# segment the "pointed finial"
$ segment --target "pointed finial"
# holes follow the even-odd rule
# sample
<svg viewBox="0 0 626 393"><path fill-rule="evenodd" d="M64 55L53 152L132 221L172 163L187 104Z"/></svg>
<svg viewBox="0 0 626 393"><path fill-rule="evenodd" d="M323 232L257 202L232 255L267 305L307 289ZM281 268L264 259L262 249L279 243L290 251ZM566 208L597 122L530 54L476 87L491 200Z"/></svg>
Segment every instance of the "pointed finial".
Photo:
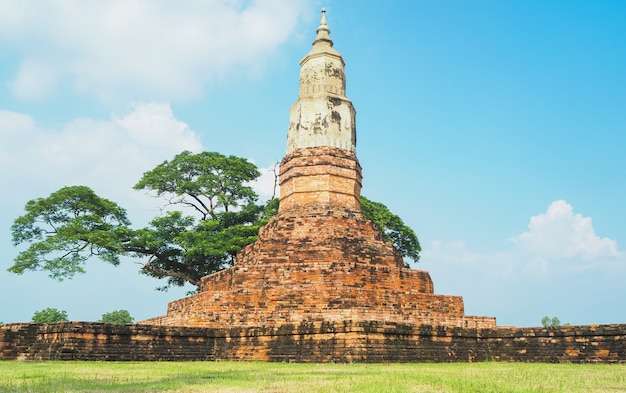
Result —
<svg viewBox="0 0 626 393"><path fill-rule="evenodd" d="M317 36L313 43L314 47L317 43L324 42L329 43L332 48L333 43L329 36L331 30L327 27L326 20L326 12L325 8L322 8L321 13L321 19L320 24L316 31Z"/></svg>

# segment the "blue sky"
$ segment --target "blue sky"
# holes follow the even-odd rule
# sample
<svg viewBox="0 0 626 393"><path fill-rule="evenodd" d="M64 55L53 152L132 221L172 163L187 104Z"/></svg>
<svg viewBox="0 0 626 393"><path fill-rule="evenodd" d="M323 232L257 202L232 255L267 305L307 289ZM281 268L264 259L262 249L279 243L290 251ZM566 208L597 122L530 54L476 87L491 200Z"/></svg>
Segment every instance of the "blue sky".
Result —
<svg viewBox="0 0 626 393"><path fill-rule="evenodd" d="M0 180L5 187L0 200L0 297L0 322L29 321L34 312L50 306L68 311L71 320L97 320L105 312L126 308L137 320L165 314L167 302L182 297L187 289L157 292L158 281L137 274L138 265L130 259L117 269L95 260L88 263L87 274L59 283L36 271L19 276L5 272L19 250L11 245L9 227L28 199L43 197L65 185L84 184L125 207L137 228L158 213L158 201L131 189L143 172L185 149L215 151L249 158L262 168L269 168L285 154L289 109L298 95L299 60L309 51L319 20L319 9L325 6L332 39L346 62L347 92L357 111L357 154L364 170L363 194L388 206L416 231L423 248L422 261L414 267L430 271L437 293L464 296L466 314L495 316L500 325L534 326L545 314L573 324L626 323L626 183L624 173L626 166L626 2L622 1L385 1L363 0L321 1L221 1L187 2L149 1L63 2L6 0L0 6ZM261 195L268 196L270 175L257 184Z"/></svg>

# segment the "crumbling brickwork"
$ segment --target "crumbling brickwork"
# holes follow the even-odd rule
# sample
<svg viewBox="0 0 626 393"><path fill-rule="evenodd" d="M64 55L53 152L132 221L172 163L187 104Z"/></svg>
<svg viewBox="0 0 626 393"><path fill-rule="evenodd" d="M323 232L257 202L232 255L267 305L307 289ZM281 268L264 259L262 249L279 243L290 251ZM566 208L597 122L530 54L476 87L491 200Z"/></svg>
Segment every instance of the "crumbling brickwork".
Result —
<svg viewBox="0 0 626 393"><path fill-rule="evenodd" d="M298 149L284 157L280 166L280 212L305 208L311 206L323 206L354 211L360 211L360 197L362 177L361 167L354 153L348 150L324 146L303 149Z"/></svg>
<svg viewBox="0 0 626 393"><path fill-rule="evenodd" d="M141 323L168 326L274 328L290 324L336 322L355 320L481 328L495 327L495 318L465 316L462 297L435 294L429 272L406 268L399 252L389 243L383 241L381 232L361 213L360 204L362 173L356 154L356 136L355 111L345 94L344 60L334 48L323 11L312 50L301 60L300 93L291 111L287 142L287 153L279 166L280 205L278 214L260 231L258 240L238 253L233 267L202 278L199 294L169 303L166 316L146 320Z"/></svg>
<svg viewBox="0 0 626 393"><path fill-rule="evenodd" d="M288 324L277 327L226 328L193 328L144 325L119 325L71 322L41 325L31 324L0 325L0 360L132 360L136 361L157 360L245 360L311 362L453 362L494 361L604 363L626 363L626 325L598 325L543 328L504 328L482 329L380 322L342 321Z"/></svg>
<svg viewBox="0 0 626 393"><path fill-rule="evenodd" d="M350 320L381 321L483 328L495 326L495 318L465 316L462 297L436 295L429 272L406 268L399 252L389 243L383 241L381 232L361 213L358 196L360 192L360 167L353 152L328 146L297 150L285 157L281 171L281 185L289 184L286 194L282 195L279 214L260 230L258 241L241 250L233 267L203 278L199 294L169 303L167 316L146 320L141 323L173 326L222 327L226 326L271 327L294 323Z"/></svg>

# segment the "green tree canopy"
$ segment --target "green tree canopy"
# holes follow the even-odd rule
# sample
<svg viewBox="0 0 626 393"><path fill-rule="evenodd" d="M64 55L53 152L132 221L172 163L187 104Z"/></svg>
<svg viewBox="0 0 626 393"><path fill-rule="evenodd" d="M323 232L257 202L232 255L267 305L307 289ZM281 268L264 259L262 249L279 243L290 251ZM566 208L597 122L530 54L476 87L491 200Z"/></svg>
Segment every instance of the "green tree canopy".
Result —
<svg viewBox="0 0 626 393"><path fill-rule="evenodd" d="M25 208L26 214L16 219L11 228L14 245L30 243L29 247L17 256L14 265L10 267L9 271L20 274L27 270L44 270L49 272L51 277L60 280L84 272L84 261L93 255L115 265L119 265L119 257L124 251L124 240L128 234L127 226L131 223L127 219L125 210L113 202L99 197L90 188L83 186L73 186L60 189L46 198L40 198L27 202Z"/></svg>
<svg viewBox="0 0 626 393"><path fill-rule="evenodd" d="M187 282L198 286L201 277L231 265L238 250L256 240L258 231L277 210L277 201L259 204L257 195L249 184L260 175L255 165L242 158L211 152L195 154L184 152L144 174L134 188L153 192L165 201L164 205L170 209L163 215L155 218L145 228L133 229L124 209L113 202L98 196L89 188L84 186L63 187L46 198L40 198L27 202L24 215L16 219L11 228L14 245L27 244L27 249L19 253L9 271L19 274L29 270L46 270L53 279L62 280L84 272L85 262L93 256L117 266L123 256L143 258L146 262L142 266L143 273L166 281L165 289L172 285L182 285Z"/></svg>
<svg viewBox="0 0 626 393"><path fill-rule="evenodd" d="M242 158L233 156L227 156L214 152L204 152L195 154L185 151L170 161L165 161L152 170L144 173L142 179L133 187L137 190L145 189L154 191L160 197L164 197L172 204L190 207L200 214L202 220L219 219L220 212L228 212L241 206L256 202L259 197L248 183L258 178L260 174L255 165Z"/></svg>
<svg viewBox="0 0 626 393"><path fill-rule="evenodd" d="M35 312L32 318L32 322L38 324L59 322L68 321L68 316L66 311L55 309L57 308L47 308L40 311Z"/></svg>
<svg viewBox="0 0 626 393"><path fill-rule="evenodd" d="M19 253L9 271L20 275L29 270L47 271L51 277L61 281L78 273L84 273L87 260L94 257L118 266L121 257L128 256L143 259L141 270L144 274L166 281L162 289L189 283L198 286L202 277L232 265L239 250L257 239L258 229L279 210L277 198L261 204L250 183L260 175L255 165L242 158L211 152L195 154L186 151L144 173L134 189L147 191L164 200L165 213L155 218L145 228L133 229L124 209L115 203L96 195L90 188L83 186L64 187L45 198L39 198L26 203L24 215L16 219L11 228L14 245L26 244L27 248ZM414 232L382 204L362 198L363 213L375 222L382 231L385 240L391 242L401 251L403 256L418 262L420 247Z"/></svg>
<svg viewBox="0 0 626 393"><path fill-rule="evenodd" d="M99 322L109 323L116 324L129 324L133 323L134 319L127 310L117 310L107 313L103 314Z"/></svg>
<svg viewBox="0 0 626 393"><path fill-rule="evenodd" d="M404 224L403 220L398 216L393 213L382 203L372 201L362 196L361 199L361 207L363 214L375 223L382 232L383 236L383 240L393 243L394 247L400 251L403 257L411 259L416 262L419 262L421 247L418 238L412 229Z"/></svg>

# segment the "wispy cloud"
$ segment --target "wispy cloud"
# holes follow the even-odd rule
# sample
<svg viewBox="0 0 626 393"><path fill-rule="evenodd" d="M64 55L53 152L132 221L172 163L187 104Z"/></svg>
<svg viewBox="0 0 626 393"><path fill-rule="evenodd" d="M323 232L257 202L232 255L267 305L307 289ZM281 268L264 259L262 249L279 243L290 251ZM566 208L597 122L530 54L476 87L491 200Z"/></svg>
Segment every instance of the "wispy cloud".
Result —
<svg viewBox="0 0 626 393"><path fill-rule="evenodd" d="M97 2L40 0L35 4L18 0L8 0L0 3L0 45L6 45L19 55L21 60L9 85L14 95L21 99L41 99L47 97L61 84L69 86L76 92L95 95L105 101L129 99L183 99L200 95L208 82L231 72L254 73L265 66L280 46L290 37L303 16L310 8L310 1L292 1L270 0L244 2L225 0L182 2L172 2L165 0L117 0Z"/></svg>
<svg viewBox="0 0 626 393"><path fill-rule="evenodd" d="M12 193L12 197L22 204L34 197L43 197L63 186L80 184L89 186L105 197L115 200L128 209L126 203L136 207L145 206L145 196L131 189L143 173L165 160L184 150L197 152L202 150L202 145L197 134L185 123L176 119L169 105L160 103L135 104L130 112L119 117L113 116L107 120L88 118L75 119L57 130L48 130L40 128L34 119L27 115L8 111L0 111L0 160L4 169L0 175L3 184L20 184L20 188Z"/></svg>
<svg viewBox="0 0 626 393"><path fill-rule="evenodd" d="M604 257L619 257L620 255L615 241L608 238L601 238L596 234L590 217L584 217L580 214L574 214L572 206L563 200L556 200L548 207L546 212L532 217L527 231L513 238L514 243L521 249L542 258L551 259L558 259L580 257L586 260L592 260Z"/></svg>
<svg viewBox="0 0 626 393"><path fill-rule="evenodd" d="M114 200L127 209L132 216L136 209L144 213L139 215L154 215L158 208L159 200L149 199L148 194L131 189L143 173L154 168L158 164L185 150L199 152L204 149L197 133L191 129L187 123L177 119L168 103L135 103L129 112L119 116L114 115L107 119L81 118L70 121L59 129L42 129L33 118L25 114L9 111L0 111L0 163L4 169L0 174L0 180L5 184L21 184L20 188L12 194L12 198L23 205L28 199L45 196L63 186L80 184L89 186L102 196ZM275 172L279 167L259 168L261 175L253 184L261 199L267 201L274 193L278 196L278 189L274 190Z"/></svg>

